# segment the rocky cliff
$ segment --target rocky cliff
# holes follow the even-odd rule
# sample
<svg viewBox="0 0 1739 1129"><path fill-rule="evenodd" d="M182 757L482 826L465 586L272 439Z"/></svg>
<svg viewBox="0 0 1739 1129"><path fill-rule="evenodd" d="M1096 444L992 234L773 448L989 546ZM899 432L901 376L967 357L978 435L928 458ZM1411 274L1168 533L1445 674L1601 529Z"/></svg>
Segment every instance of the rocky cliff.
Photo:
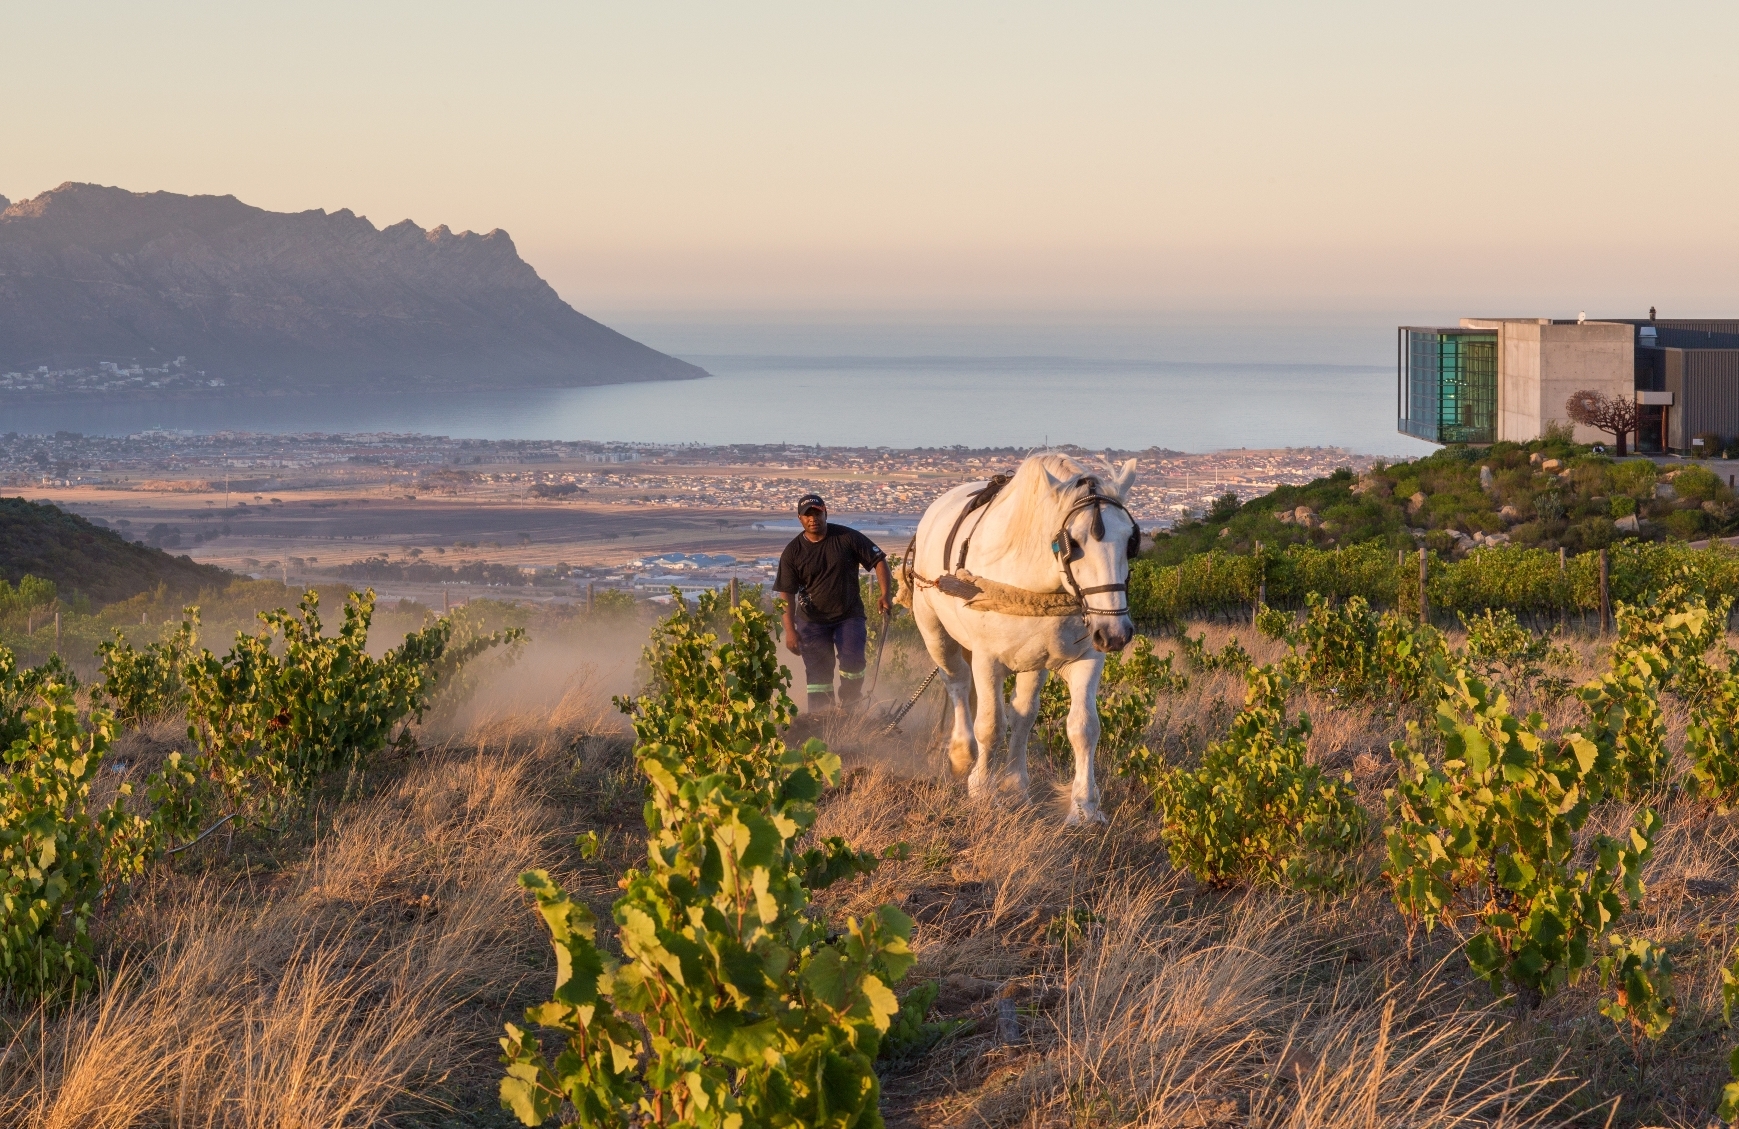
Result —
<svg viewBox="0 0 1739 1129"><path fill-rule="evenodd" d="M571 386L705 376L705 371L640 344L576 312L521 258L506 231L453 233L445 225L427 231L408 220L380 229L348 210L274 213L244 204L231 196L191 196L68 183L34 198L0 206L0 371L96 367L101 362L162 364L182 355L234 391L290 392Z"/></svg>

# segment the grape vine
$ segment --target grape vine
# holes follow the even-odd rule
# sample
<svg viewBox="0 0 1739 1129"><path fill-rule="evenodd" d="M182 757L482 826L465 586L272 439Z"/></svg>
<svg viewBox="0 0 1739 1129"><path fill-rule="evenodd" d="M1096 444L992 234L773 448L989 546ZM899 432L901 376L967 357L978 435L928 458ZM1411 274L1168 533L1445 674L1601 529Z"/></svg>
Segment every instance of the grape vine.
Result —
<svg viewBox="0 0 1739 1129"><path fill-rule="evenodd" d="M576 1126L734 1127L747 1125L880 1126L879 1083L872 1064L900 1006L892 989L910 965L910 919L891 905L850 921L833 941L810 908L809 891L873 869L879 861L834 838L802 851L822 792L839 781L839 759L814 739L792 751L777 732L794 711L788 695L789 672L777 665L770 619L752 604L730 608L730 642L704 628L723 606L710 600L692 612L683 605L660 625L647 652L650 692L620 705L634 720L637 760L649 786L647 864L625 876L613 912L621 958L600 947L596 919L542 871L526 872L519 884L534 896L559 958L553 999L526 1010L526 1023L561 1031L566 1048L551 1059L536 1035L510 1023L503 1048L502 1104L526 1125L539 1125L571 1105Z"/></svg>

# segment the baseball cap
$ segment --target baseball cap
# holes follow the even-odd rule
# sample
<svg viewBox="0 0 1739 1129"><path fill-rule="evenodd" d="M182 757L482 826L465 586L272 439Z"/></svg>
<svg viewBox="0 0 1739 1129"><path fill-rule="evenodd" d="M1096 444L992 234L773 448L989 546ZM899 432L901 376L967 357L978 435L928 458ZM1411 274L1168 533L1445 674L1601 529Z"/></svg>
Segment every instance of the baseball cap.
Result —
<svg viewBox="0 0 1739 1129"><path fill-rule="evenodd" d="M826 503L820 495L815 493L809 493L802 496L797 503L797 512L801 515L813 509L827 510Z"/></svg>

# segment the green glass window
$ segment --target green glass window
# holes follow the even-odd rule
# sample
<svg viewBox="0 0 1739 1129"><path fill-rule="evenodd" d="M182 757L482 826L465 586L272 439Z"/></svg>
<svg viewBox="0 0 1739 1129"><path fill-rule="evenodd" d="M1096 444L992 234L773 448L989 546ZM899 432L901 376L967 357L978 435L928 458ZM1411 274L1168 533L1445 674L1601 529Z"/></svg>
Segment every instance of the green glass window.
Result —
<svg viewBox="0 0 1739 1129"><path fill-rule="evenodd" d="M1398 333L1398 431L1435 443L1488 443L1495 440L1497 408L1497 337L1490 332L1404 327Z"/></svg>

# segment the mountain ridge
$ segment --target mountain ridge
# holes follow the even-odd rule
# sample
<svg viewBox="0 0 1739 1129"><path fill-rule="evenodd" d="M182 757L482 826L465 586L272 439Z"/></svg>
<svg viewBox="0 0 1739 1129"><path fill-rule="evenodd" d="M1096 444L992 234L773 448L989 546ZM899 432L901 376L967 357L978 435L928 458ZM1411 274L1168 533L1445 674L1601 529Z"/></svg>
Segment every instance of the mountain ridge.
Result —
<svg viewBox="0 0 1739 1129"><path fill-rule="evenodd" d="M103 362L161 364L177 357L225 382L225 392L557 387L702 377L706 371L642 345L572 309L525 260L506 231L456 233L444 224L425 230L409 219L380 228L348 209L273 213L228 196L190 196L69 182L28 200L0 202L0 368L73 369Z"/></svg>

